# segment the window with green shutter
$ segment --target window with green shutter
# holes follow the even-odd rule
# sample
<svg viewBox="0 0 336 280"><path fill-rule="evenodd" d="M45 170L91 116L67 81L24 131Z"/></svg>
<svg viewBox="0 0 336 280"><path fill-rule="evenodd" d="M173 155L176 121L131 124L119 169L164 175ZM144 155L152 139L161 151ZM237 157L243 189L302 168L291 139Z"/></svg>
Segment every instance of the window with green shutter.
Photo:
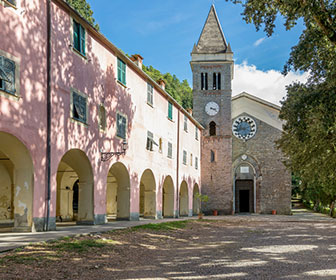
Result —
<svg viewBox="0 0 336 280"><path fill-rule="evenodd" d="M149 83L147 83L147 103L151 105L152 107L153 105L153 86Z"/></svg>
<svg viewBox="0 0 336 280"><path fill-rule="evenodd" d="M172 158L172 143L170 142L168 142L168 151L167 156L168 158Z"/></svg>
<svg viewBox="0 0 336 280"><path fill-rule="evenodd" d="M15 62L5 57L1 56L0 57L0 90L1 90L14 95L16 91L15 88Z"/></svg>
<svg viewBox="0 0 336 280"><path fill-rule="evenodd" d="M87 123L87 98L76 92L72 92L72 111L73 109L72 113L73 119L85 123Z"/></svg>
<svg viewBox="0 0 336 280"><path fill-rule="evenodd" d="M125 85L126 85L126 65L122 60L118 58L118 70L117 68L118 81Z"/></svg>
<svg viewBox="0 0 336 280"><path fill-rule="evenodd" d="M126 117L118 113L117 114L117 136L123 139L126 139L126 132L127 122Z"/></svg>
<svg viewBox="0 0 336 280"><path fill-rule="evenodd" d="M173 118L173 106L171 102L169 100L168 105L168 117L171 121Z"/></svg>
<svg viewBox="0 0 336 280"><path fill-rule="evenodd" d="M195 157L195 168L197 171L198 167L198 157Z"/></svg>
<svg viewBox="0 0 336 280"><path fill-rule="evenodd" d="M77 22L74 19L73 21L73 45L74 49L75 49L83 55L85 56L86 55L85 44L85 30L82 25Z"/></svg>
<svg viewBox="0 0 336 280"><path fill-rule="evenodd" d="M188 119L187 115L184 115L184 131L188 132Z"/></svg>
<svg viewBox="0 0 336 280"><path fill-rule="evenodd" d="M186 165L187 165L187 153L184 149L183 151L183 164Z"/></svg>

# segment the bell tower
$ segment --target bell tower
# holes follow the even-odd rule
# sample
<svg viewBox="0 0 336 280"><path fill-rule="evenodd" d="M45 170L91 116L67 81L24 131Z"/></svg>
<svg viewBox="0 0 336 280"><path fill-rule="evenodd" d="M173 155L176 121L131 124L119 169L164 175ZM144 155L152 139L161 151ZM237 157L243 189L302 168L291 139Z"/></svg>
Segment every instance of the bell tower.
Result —
<svg viewBox="0 0 336 280"><path fill-rule="evenodd" d="M212 5L197 44L193 48L191 55L191 65L193 76L193 115L205 128L202 137L201 178L202 176L202 193L209 196L209 200L204 211L209 213L213 210L218 210L220 214L231 214L233 209L232 170L232 143L231 120L231 106L233 70L234 64L232 51L224 36L214 5Z"/></svg>

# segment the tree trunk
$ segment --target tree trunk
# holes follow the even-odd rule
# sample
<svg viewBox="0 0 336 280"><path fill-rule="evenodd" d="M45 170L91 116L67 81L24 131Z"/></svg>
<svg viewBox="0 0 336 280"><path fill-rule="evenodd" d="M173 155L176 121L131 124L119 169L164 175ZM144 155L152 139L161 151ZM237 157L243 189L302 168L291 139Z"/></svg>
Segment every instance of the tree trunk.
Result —
<svg viewBox="0 0 336 280"><path fill-rule="evenodd" d="M334 217L335 211L335 200L331 202L330 205L330 212L329 213L331 217Z"/></svg>

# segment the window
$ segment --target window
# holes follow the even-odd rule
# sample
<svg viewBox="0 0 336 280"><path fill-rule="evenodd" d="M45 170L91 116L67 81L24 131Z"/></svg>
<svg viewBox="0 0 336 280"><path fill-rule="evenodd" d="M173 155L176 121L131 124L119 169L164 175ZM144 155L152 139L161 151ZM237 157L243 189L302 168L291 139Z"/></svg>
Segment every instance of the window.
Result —
<svg viewBox="0 0 336 280"><path fill-rule="evenodd" d="M209 135L211 136L215 136L216 134L216 123L213 121L211 121L209 125Z"/></svg>
<svg viewBox="0 0 336 280"><path fill-rule="evenodd" d="M186 165L187 165L187 153L184 149L183 151L183 164Z"/></svg>
<svg viewBox="0 0 336 280"><path fill-rule="evenodd" d="M153 86L149 83L147 83L147 103L151 105L153 105Z"/></svg>
<svg viewBox="0 0 336 280"><path fill-rule="evenodd" d="M146 149L150 151L153 151L153 145L157 145L154 141L153 133L149 131L147 132L147 136Z"/></svg>
<svg viewBox="0 0 336 280"><path fill-rule="evenodd" d="M208 90L208 73L201 73L201 90Z"/></svg>
<svg viewBox="0 0 336 280"><path fill-rule="evenodd" d="M118 72L117 70L118 74L117 74L118 76L118 81L125 85L126 85L126 65L123 61L118 58Z"/></svg>
<svg viewBox="0 0 336 280"><path fill-rule="evenodd" d="M194 165L193 164L193 154L191 152L190 157L190 166Z"/></svg>
<svg viewBox="0 0 336 280"><path fill-rule="evenodd" d="M83 95L73 91L72 94L72 118L83 123L87 123L87 97L86 97Z"/></svg>
<svg viewBox="0 0 336 280"><path fill-rule="evenodd" d="M73 45L74 49L75 49L83 55L85 56L85 30L82 25L77 22L74 19L73 21Z"/></svg>
<svg viewBox="0 0 336 280"><path fill-rule="evenodd" d="M184 115L184 131L186 131L187 133L188 129L188 119L187 115Z"/></svg>
<svg viewBox="0 0 336 280"><path fill-rule="evenodd" d="M104 106L102 105L100 105L99 108L99 127L101 130L105 130L106 128L106 111Z"/></svg>
<svg viewBox="0 0 336 280"><path fill-rule="evenodd" d="M163 142L162 138L159 138L159 152L162 153L162 146Z"/></svg>
<svg viewBox="0 0 336 280"><path fill-rule="evenodd" d="M170 142L168 142L168 151L167 156L168 158L172 158L172 143Z"/></svg>
<svg viewBox="0 0 336 280"><path fill-rule="evenodd" d="M0 90L1 90L14 95L16 91L15 88L15 62L2 56L0 56Z"/></svg>
<svg viewBox="0 0 336 280"><path fill-rule="evenodd" d="M215 161L215 154L213 150L211 150L210 153L211 153L210 156L210 161L213 162Z"/></svg>
<svg viewBox="0 0 336 280"><path fill-rule="evenodd" d="M195 169L198 170L198 157L195 157Z"/></svg>
<svg viewBox="0 0 336 280"><path fill-rule="evenodd" d="M126 117L118 113L117 114L117 136L123 139L126 139L126 133L127 121Z"/></svg>
<svg viewBox="0 0 336 280"><path fill-rule="evenodd" d="M220 90L221 88L221 74L219 73L213 73L213 89L216 90Z"/></svg>
<svg viewBox="0 0 336 280"><path fill-rule="evenodd" d="M199 140L199 136L198 129L195 125L195 139L198 140Z"/></svg>
<svg viewBox="0 0 336 280"><path fill-rule="evenodd" d="M10 6L17 7L17 1L15 0L5 0L4 2L10 5Z"/></svg>
<svg viewBox="0 0 336 280"><path fill-rule="evenodd" d="M171 102L169 100L168 105L168 117L171 121L173 118L173 106Z"/></svg>

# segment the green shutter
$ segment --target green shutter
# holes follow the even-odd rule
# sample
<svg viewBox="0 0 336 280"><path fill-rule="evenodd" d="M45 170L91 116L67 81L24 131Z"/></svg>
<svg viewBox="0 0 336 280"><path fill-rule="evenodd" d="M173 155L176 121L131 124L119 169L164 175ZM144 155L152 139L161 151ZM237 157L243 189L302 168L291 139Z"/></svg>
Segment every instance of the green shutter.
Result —
<svg viewBox="0 0 336 280"><path fill-rule="evenodd" d="M173 107L171 102L168 102L168 118L172 120L173 118L173 112L172 114Z"/></svg>
<svg viewBox="0 0 336 280"><path fill-rule="evenodd" d="M124 84L125 86L126 84L126 65L123 61L118 58L118 81Z"/></svg>
<svg viewBox="0 0 336 280"><path fill-rule="evenodd" d="M80 51L79 32L80 32L79 29L79 25L74 19L73 21L73 45L76 50Z"/></svg>
<svg viewBox="0 0 336 280"><path fill-rule="evenodd" d="M80 25L79 24L80 34L80 52L84 55L86 54L85 43L85 29Z"/></svg>

